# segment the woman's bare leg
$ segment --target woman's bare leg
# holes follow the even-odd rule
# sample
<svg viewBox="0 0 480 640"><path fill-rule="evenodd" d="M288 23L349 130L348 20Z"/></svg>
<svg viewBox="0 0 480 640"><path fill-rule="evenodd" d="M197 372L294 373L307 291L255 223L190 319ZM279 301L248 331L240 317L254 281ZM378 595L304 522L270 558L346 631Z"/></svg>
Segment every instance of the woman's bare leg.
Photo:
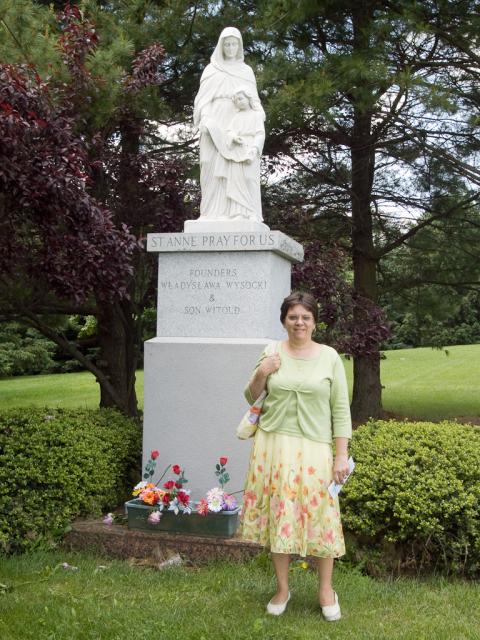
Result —
<svg viewBox="0 0 480 640"><path fill-rule="evenodd" d="M277 580L277 592L271 600L271 604L282 604L287 600L289 591L288 584L288 578L290 558L290 554L276 553L271 554Z"/></svg>
<svg viewBox="0 0 480 640"><path fill-rule="evenodd" d="M319 589L319 602L321 606L332 605L335 603L332 582L334 559L332 558L318 558Z"/></svg>

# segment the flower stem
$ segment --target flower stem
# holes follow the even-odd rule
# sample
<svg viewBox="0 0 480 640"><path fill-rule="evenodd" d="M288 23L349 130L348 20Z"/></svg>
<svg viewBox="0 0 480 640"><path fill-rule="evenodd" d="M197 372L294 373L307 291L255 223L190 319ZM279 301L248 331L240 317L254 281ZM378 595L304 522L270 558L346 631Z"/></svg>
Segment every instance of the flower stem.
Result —
<svg viewBox="0 0 480 640"><path fill-rule="evenodd" d="M161 481L165 476L171 467L173 465L169 464L165 469L163 473L159 479L155 484L155 486L158 486Z"/></svg>

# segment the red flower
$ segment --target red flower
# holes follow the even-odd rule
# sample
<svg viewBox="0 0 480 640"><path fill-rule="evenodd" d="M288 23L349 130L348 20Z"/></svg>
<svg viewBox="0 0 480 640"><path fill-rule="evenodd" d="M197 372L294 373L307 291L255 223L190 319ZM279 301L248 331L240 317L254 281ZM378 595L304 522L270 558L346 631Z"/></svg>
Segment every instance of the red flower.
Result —
<svg viewBox="0 0 480 640"><path fill-rule="evenodd" d="M159 455L159 451L157 450L152 450L150 456L151 454L151 457L154 461Z"/></svg>
<svg viewBox="0 0 480 640"><path fill-rule="evenodd" d="M168 505L171 499L171 497L169 493L165 493L165 494L162 499L163 503L166 505Z"/></svg>
<svg viewBox="0 0 480 640"><path fill-rule="evenodd" d="M184 505L186 506L188 505L190 500L190 496L185 492L183 491L179 491L177 496L179 501Z"/></svg>
<svg viewBox="0 0 480 640"><path fill-rule="evenodd" d="M225 466L226 465L228 461L228 457L221 457L220 460L220 464L221 466Z"/></svg>
<svg viewBox="0 0 480 640"><path fill-rule="evenodd" d="M181 483L177 482L176 481L174 485L177 489L181 489L183 485Z"/></svg>
<svg viewBox="0 0 480 640"><path fill-rule="evenodd" d="M176 464L172 466L172 471L177 475L179 475L181 472L181 467L178 465Z"/></svg>
<svg viewBox="0 0 480 640"><path fill-rule="evenodd" d="M172 480L168 480L170 481L165 482L163 486L165 489L170 490L174 488L175 484L176 483Z"/></svg>

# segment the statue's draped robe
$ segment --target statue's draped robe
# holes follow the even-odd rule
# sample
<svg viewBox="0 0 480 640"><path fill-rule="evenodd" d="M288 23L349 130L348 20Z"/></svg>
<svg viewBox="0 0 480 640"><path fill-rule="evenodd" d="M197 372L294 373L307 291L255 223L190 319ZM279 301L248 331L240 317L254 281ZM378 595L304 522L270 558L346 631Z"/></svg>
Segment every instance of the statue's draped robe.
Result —
<svg viewBox="0 0 480 640"><path fill-rule="evenodd" d="M206 219L230 219L238 217L261 221L263 216L261 211L259 157L250 164L236 162L228 151L227 132L238 113L233 102L233 95L240 89L245 89L253 98L256 130L261 119L263 131L264 113L259 100L255 79L252 69L243 62L243 47L240 32L232 27L223 30L209 64L202 74L199 91L195 99L194 108L194 124L201 127L200 144L200 178L202 197L199 217ZM223 57L223 39L232 35L240 41L236 60L226 61ZM257 137L257 143L261 139L255 130L249 134Z"/></svg>

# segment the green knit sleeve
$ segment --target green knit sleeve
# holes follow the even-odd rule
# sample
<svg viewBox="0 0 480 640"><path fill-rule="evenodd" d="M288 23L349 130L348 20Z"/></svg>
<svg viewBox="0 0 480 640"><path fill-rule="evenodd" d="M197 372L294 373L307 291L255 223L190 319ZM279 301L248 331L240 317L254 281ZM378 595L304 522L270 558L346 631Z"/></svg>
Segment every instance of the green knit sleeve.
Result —
<svg viewBox="0 0 480 640"><path fill-rule="evenodd" d="M333 437L341 437L352 438L352 433L351 415L350 411L348 388L346 376L343 364L339 355L337 353L333 369L333 376L330 399L332 422L332 427Z"/></svg>

